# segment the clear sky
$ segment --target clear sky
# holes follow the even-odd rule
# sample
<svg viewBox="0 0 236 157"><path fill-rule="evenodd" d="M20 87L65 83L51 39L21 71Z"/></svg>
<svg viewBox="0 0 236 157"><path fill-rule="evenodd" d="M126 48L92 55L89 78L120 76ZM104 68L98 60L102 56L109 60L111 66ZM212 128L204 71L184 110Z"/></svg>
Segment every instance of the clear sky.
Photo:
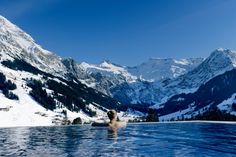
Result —
<svg viewBox="0 0 236 157"><path fill-rule="evenodd" d="M104 60L110 60L115 63L130 66L138 64L150 58L177 58L206 57L215 49L220 47L233 49L236 50L236 0L37 0L0 0L0 14L4 16L30 34L35 40L39 44L44 48L49 50L63 57L71 57L75 59L79 62L84 61L91 63L98 63Z"/></svg>

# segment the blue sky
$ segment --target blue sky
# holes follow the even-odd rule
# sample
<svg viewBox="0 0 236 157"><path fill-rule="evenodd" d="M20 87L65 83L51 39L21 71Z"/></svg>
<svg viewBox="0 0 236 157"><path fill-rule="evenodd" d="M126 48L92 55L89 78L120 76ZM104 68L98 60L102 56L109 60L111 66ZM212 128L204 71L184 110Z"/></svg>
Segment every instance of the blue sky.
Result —
<svg viewBox="0 0 236 157"><path fill-rule="evenodd" d="M220 47L233 49L236 50L236 0L42 0L38 1L32 0L0 0L0 14L4 16L30 34L39 45L63 57L71 57L75 59L79 62L84 61L91 63L98 63L105 59L119 64L132 66L147 60L149 58L179 58L206 57L215 49Z"/></svg>

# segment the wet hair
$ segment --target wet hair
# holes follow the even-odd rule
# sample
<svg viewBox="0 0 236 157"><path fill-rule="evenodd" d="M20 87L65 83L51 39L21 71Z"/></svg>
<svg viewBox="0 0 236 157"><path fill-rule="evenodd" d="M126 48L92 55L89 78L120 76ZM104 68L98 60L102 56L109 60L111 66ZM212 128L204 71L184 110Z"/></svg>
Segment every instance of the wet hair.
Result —
<svg viewBox="0 0 236 157"><path fill-rule="evenodd" d="M113 119L117 116L117 112L115 110L111 110L107 112L108 117L111 121Z"/></svg>

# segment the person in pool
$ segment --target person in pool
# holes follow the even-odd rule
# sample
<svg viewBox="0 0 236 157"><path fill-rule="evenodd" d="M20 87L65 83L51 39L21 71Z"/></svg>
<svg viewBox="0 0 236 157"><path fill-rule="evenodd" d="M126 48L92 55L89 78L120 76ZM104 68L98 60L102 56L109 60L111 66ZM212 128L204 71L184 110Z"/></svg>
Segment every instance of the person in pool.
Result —
<svg viewBox="0 0 236 157"><path fill-rule="evenodd" d="M92 126L104 127L108 127L113 130L118 130L116 129L121 128L126 126L126 122L124 122L118 121L118 119L117 112L115 110L111 110L107 112L107 115L110 121L109 123L92 123Z"/></svg>

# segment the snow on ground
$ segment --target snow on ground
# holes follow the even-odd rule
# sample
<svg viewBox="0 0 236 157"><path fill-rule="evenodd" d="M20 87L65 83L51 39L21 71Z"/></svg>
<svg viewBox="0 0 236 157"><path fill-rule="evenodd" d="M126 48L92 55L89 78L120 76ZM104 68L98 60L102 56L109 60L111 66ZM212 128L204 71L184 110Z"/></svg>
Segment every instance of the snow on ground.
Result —
<svg viewBox="0 0 236 157"><path fill-rule="evenodd" d="M19 97L20 97L19 101L16 101L8 99L1 93L0 96L1 101L0 102L0 110L1 108L0 115L0 127L5 127L26 126L41 126L52 125L52 122L51 117L55 115L52 111L46 111L46 109L41 106L34 101L28 96L22 93L21 93ZM19 94L20 90L17 91L19 92L14 92L18 94ZM42 113L45 115L43 116L38 113Z"/></svg>
<svg viewBox="0 0 236 157"><path fill-rule="evenodd" d="M89 80L85 80L79 79L80 82L88 87L93 88L97 85L96 84L95 82L89 83L88 84Z"/></svg>
<svg viewBox="0 0 236 157"><path fill-rule="evenodd" d="M95 117L90 117L82 111L78 112L72 112L65 107L59 108L53 111L47 110L34 100L29 94L30 88L26 86L26 79L32 78L38 80L42 80L42 75L36 75L23 71L13 70L6 67L0 65L0 72L4 73L7 80L11 80L13 82L17 85L17 89L11 91L18 96L20 100L11 100L7 98L3 95L1 91L0 92L0 127L6 127L29 126L44 126L57 125L57 123L53 123L59 119L59 121L64 119L65 117L62 112L64 109L67 113L67 119L72 122L75 118L81 117L83 123L87 123L95 121L98 122L107 122L109 121L107 116L106 111L99 109L98 104L90 104L88 107L93 111L97 113ZM143 116L142 114L136 111L129 111L123 112L118 113L121 120L126 120L133 119L137 117ZM51 90L46 89L47 93L51 94ZM53 79L59 82L62 82L57 79Z"/></svg>
<svg viewBox="0 0 236 157"><path fill-rule="evenodd" d="M18 96L20 100L11 100L5 97L0 90L0 127L5 127L28 126L43 126L56 125L52 123L54 119L59 116L62 120L62 113L55 112L48 110L47 110L38 103L28 94L31 88L27 87L26 88L26 83L25 79L28 78L33 78L39 80L41 80L42 76L38 75L34 75L30 73L22 71L16 71L5 67L1 65L0 66L0 72L4 73L4 76L5 74L7 80L11 80L13 82L17 85L17 89L13 90L12 92ZM82 119L87 120L88 118L82 113L75 113L68 110L67 112L68 114L69 120L73 121L73 118L81 117ZM48 90L49 94L51 91Z"/></svg>
<svg viewBox="0 0 236 157"><path fill-rule="evenodd" d="M187 108L187 109L175 112L167 115L161 116L159 117L159 121L167 121L174 120L178 120L178 118L181 119L184 115L185 114L189 112L193 111L193 108Z"/></svg>
<svg viewBox="0 0 236 157"><path fill-rule="evenodd" d="M233 115L236 115L236 111L232 111L232 104L235 103L236 103L236 93L234 93L229 99L225 100L218 105L217 104L218 109L220 109L222 111L227 111L225 112L229 113Z"/></svg>
<svg viewBox="0 0 236 157"><path fill-rule="evenodd" d="M57 78L52 78L52 80L57 81L55 82L61 83L66 86L69 86L64 82L62 81Z"/></svg>
<svg viewBox="0 0 236 157"><path fill-rule="evenodd" d="M33 77L38 79L41 77L39 76L33 75L29 73L20 71L15 71L2 66L0 66L0 72L3 72L6 76L6 78L17 84L17 89L13 91L12 92L19 96L19 100L11 100L7 98L1 93L0 94L0 127L24 126L37 126L48 125L52 125L52 121L51 118L56 114L51 111L48 111L39 104L32 99L28 93L28 90L25 88L21 86L25 84L25 82L21 79L24 78ZM18 76L17 78L15 77Z"/></svg>
<svg viewBox="0 0 236 157"><path fill-rule="evenodd" d="M118 113L118 115L120 119L125 121L128 122L130 120L134 120L134 119L146 117L147 115L143 113L132 109L128 109L126 112L122 112Z"/></svg>
<svg viewBox="0 0 236 157"><path fill-rule="evenodd" d="M91 110L96 112L96 116L97 118L101 118L106 117L106 112L102 110L95 106L95 105L99 106L101 106L95 103L94 104L96 105L89 104L89 106L88 106ZM106 109L103 107L104 110L108 110Z"/></svg>
<svg viewBox="0 0 236 157"><path fill-rule="evenodd" d="M178 120L187 119L185 118L189 119L205 112L208 111L212 104L212 103L200 109L196 110L195 109L195 104L193 103L191 104L190 104L188 108L183 110L178 111L170 114L164 115L159 117L159 121L163 122L165 121L169 121Z"/></svg>
<svg viewBox="0 0 236 157"><path fill-rule="evenodd" d="M54 110L54 112L58 113L58 115L62 115L60 114L64 111L62 110L66 111L68 120L71 120L69 121L73 122L73 120L79 117L81 118L83 124L85 122L87 123L91 121L91 117L87 116L86 114L81 111L77 112L73 112L64 107L63 108L59 108Z"/></svg>

